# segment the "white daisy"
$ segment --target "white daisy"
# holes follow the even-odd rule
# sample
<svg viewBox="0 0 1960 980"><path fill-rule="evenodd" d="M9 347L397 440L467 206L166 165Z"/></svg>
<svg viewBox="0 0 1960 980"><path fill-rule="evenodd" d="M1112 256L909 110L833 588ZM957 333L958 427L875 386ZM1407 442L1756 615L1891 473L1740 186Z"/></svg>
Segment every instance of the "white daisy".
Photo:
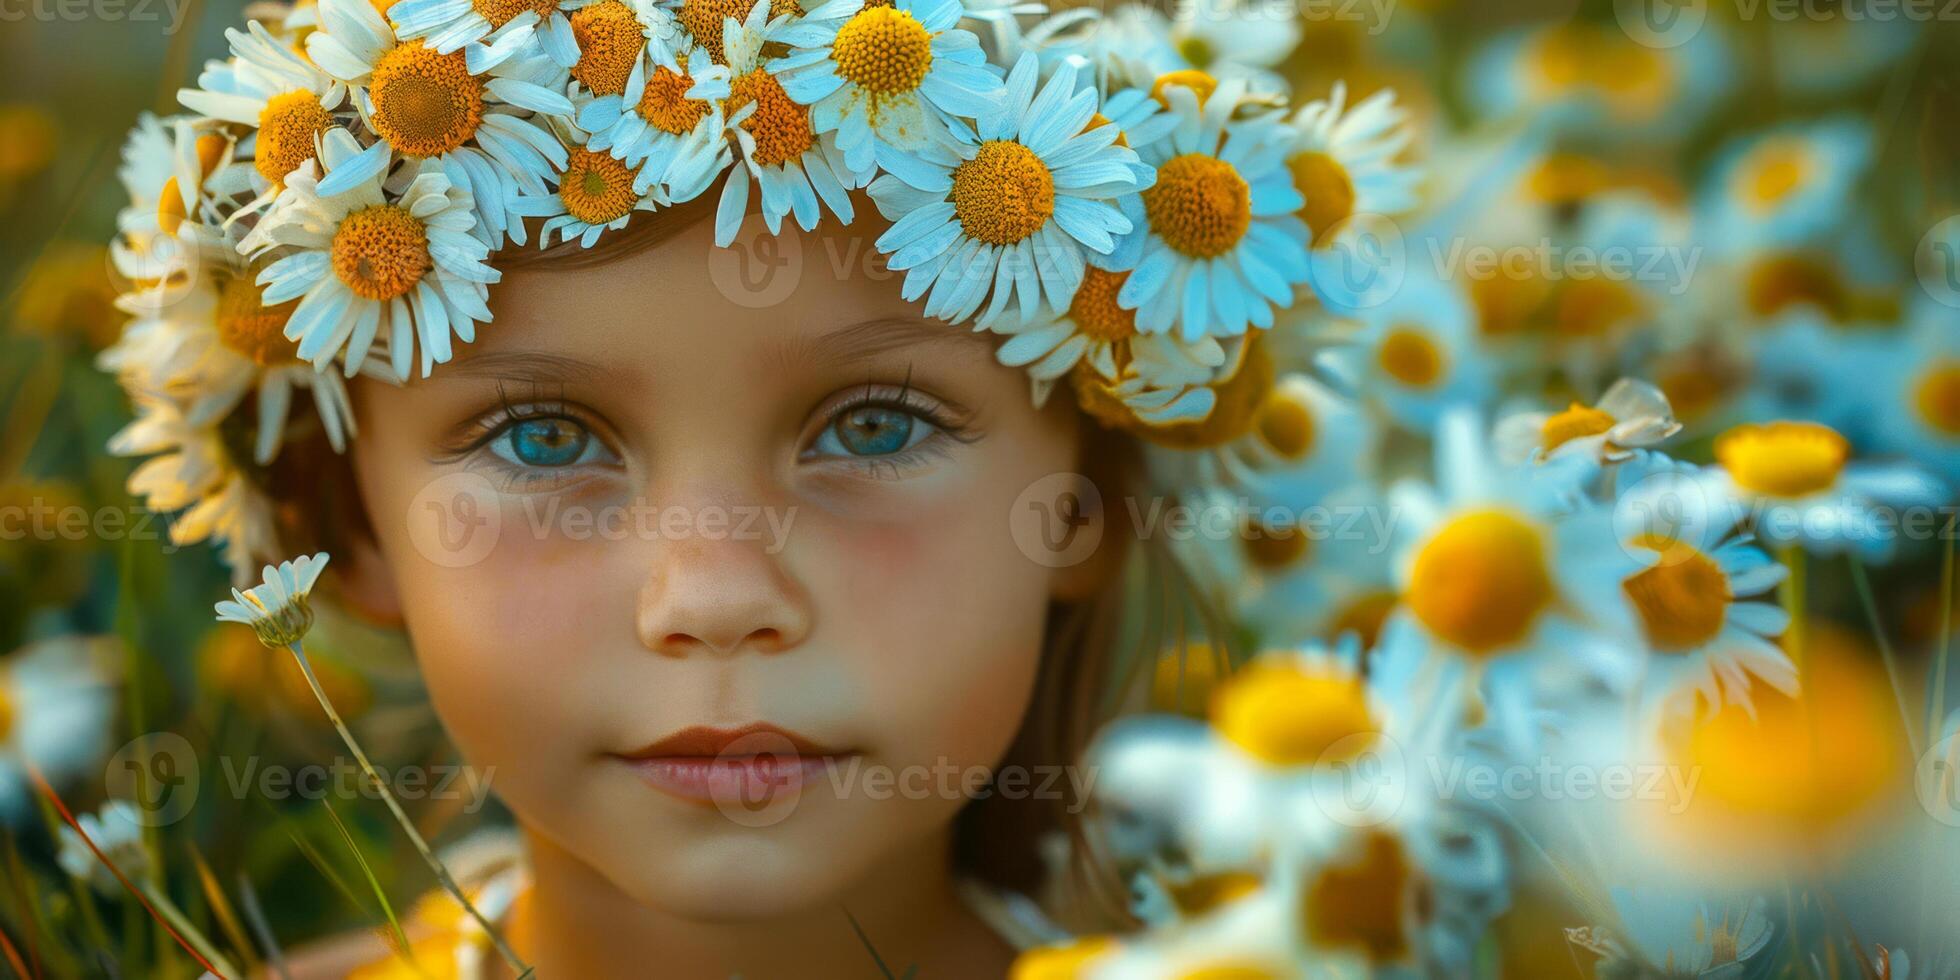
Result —
<svg viewBox="0 0 1960 980"><path fill-rule="evenodd" d="M122 894L122 887L115 874L97 858L95 851L99 850L123 877L133 882L143 881L150 876L152 862L143 838L143 825L135 805L123 800L111 800L103 805L98 813L82 813L77 819L81 833L66 825L58 826L59 840L58 863L67 874L88 884L102 894L113 896Z"/></svg>
<svg viewBox="0 0 1960 980"><path fill-rule="evenodd" d="M1400 516L1394 562L1402 606L1387 621L1381 643L1402 644L1467 662L1486 674L1492 710L1509 744L1520 749L1534 744L1530 685L1520 673L1540 666L1623 677L1633 654L1613 638L1634 635L1634 615L1621 586L1642 564L1617 539L1610 510L1588 504L1577 490L1596 465L1591 460L1569 456L1540 467L1517 469L1499 465L1485 440L1477 413L1459 408L1445 415L1436 434L1435 486L1406 480L1390 490L1390 507Z"/></svg>
<svg viewBox="0 0 1960 980"><path fill-rule="evenodd" d="M1129 378L1138 378L1142 387L1157 389L1204 385L1216 379L1227 362L1226 348L1210 336L1191 344L1171 335L1141 335L1135 329L1135 311L1120 307L1115 300L1129 273L1110 272L1088 264L1081 283L1061 317L1024 323L1007 317L991 325L993 330L1009 338L995 352L1002 365L1027 368L1041 398L1051 384L1081 363L1112 385Z"/></svg>
<svg viewBox="0 0 1960 980"><path fill-rule="evenodd" d="M53 783L94 771L107 746L115 709L115 667L122 655L113 638L66 635L38 642L0 660L0 820L14 823L35 813L28 764L37 768Z"/></svg>
<svg viewBox="0 0 1960 980"><path fill-rule="evenodd" d="M1275 70L1297 45L1301 34L1299 14L1290 6L1231 0L1178 0L1173 7L1165 37L1186 68L1198 70L1221 80L1244 78L1255 92L1283 94L1289 89L1283 76ZM1140 5L1128 9L1149 11Z"/></svg>
<svg viewBox="0 0 1960 980"><path fill-rule="evenodd" d="M1637 451L1659 445L1682 429L1662 391L1644 382L1625 378L1616 381L1592 407L1575 402L1562 412L1524 412L1506 417L1497 426L1495 441L1501 459L1510 464L1544 460L1551 457L1570 454L1588 455L1604 463L1628 459Z"/></svg>
<svg viewBox="0 0 1960 980"><path fill-rule="evenodd" d="M1851 463L1851 443L1835 429L1813 422L1775 421L1737 426L1718 437L1713 448L1718 466L1711 469L1712 478L1750 512L1756 537L1775 546L1799 545L1824 554L1856 551L1868 562L1890 558L1899 540L1898 508L1935 506L1948 499L1948 490L1941 482L1912 463Z"/></svg>
<svg viewBox="0 0 1960 980"><path fill-rule="evenodd" d="M214 538L225 545L224 557L235 573L272 551L278 537L270 502L232 457L215 422L192 423L175 401L140 391L134 399L138 416L109 440L108 450L119 456L151 456L131 473L126 487L150 510L163 515L178 512L170 521L169 538L174 545L187 545Z"/></svg>
<svg viewBox="0 0 1960 980"><path fill-rule="evenodd" d="M335 124L335 114L346 100L347 84L324 73L291 47L274 39L264 26L254 20L244 31L229 28L225 33L234 57L230 61L212 62L198 78L199 88L178 90L178 100L187 108L215 119L252 127L252 135L240 149L251 159L251 185L260 198L242 210L253 211L272 198L288 174L314 155L317 139Z"/></svg>
<svg viewBox="0 0 1960 980"><path fill-rule="evenodd" d="M185 417L192 426L222 421L249 392L257 391L257 431L254 458L259 465L269 464L277 454L295 388L309 389L328 441L339 452L354 433L354 419L344 380L339 374L319 371L296 357L294 345L282 332L298 300L266 307L262 301L263 290L250 279L222 266L174 302L160 306L140 305L117 344L98 357L98 367L121 374L127 387L166 394L185 404ZM393 380L384 360L372 357L362 368L369 375Z"/></svg>
<svg viewBox="0 0 1960 980"><path fill-rule="evenodd" d="M165 123L145 113L124 144L118 175L131 201L117 215L118 236L110 245L110 257L117 274L137 288L154 290L153 302L168 302L212 252L225 246L221 201L206 188L206 179L232 159L234 142L214 123L181 118Z"/></svg>
<svg viewBox="0 0 1960 980"><path fill-rule="evenodd" d="M1324 242L1335 228L1355 214L1395 215L1414 207L1421 172L1395 161L1414 136L1405 112L1395 105L1393 91L1385 88L1347 109L1345 83L1337 82L1327 99L1313 101L1297 111L1290 122L1297 135L1286 162L1295 187L1306 202L1301 214L1317 242Z"/></svg>
<svg viewBox="0 0 1960 980"><path fill-rule="evenodd" d="M1453 284L1427 279L1409 278L1382 304L1358 310L1360 329L1349 342L1323 351L1315 362L1352 392L1379 406L1392 420L1414 431L1427 432L1450 406L1484 406L1496 391L1495 366L1479 344L1470 303Z"/></svg>
<svg viewBox="0 0 1960 980"><path fill-rule="evenodd" d="M1837 223L1854 188L1862 179L1872 157L1872 138L1868 124L1852 118L1835 118L1809 123L1784 125L1768 132L1731 141L1712 164L1698 207L1703 225L1696 237L1723 252L1799 245L1817 241Z"/></svg>
<svg viewBox="0 0 1960 980"><path fill-rule="evenodd" d="M1684 687L1697 691L1712 710L1726 702L1748 706L1751 675L1787 695L1797 694L1797 669L1774 640L1788 627L1789 617L1770 593L1787 577L1787 569L1771 560L1748 533L1735 533L1745 510L1716 482L1702 478L1693 466L1657 461L1622 473L1626 489L1615 504L1615 526L1623 546L1644 559L1645 565L1623 583L1650 652L1644 686L1661 697Z"/></svg>
<svg viewBox="0 0 1960 980"><path fill-rule="evenodd" d="M1138 310L1138 329L1146 333L1174 332L1191 341L1206 335L1233 336L1274 324L1274 308L1289 308L1294 303L1294 287L1308 280L1308 229L1296 214L1306 203L1293 187L1285 162L1292 133L1270 114L1232 120L1246 93L1243 80L1231 80L1206 93L1180 81L1159 88L1178 124L1168 137L1137 149L1143 160L1157 168L1156 182L1139 195L1144 222L1128 233L1144 240L1138 260L1118 299L1123 306Z"/></svg>
<svg viewBox="0 0 1960 980"><path fill-rule="evenodd" d="M395 195L383 191L380 173L326 196L311 161L292 174L278 201L240 245L240 251L255 257L283 249L256 277L270 305L301 298L285 325L284 337L299 342L298 356L320 368L340 357L347 376L359 370L377 337L386 342L396 376L407 378L418 346L423 376L451 357L451 332L464 343L473 340L476 322L490 320L486 287L501 276L485 262L490 249L470 233L477 223L469 182L457 167L434 158L420 162L409 185ZM357 158L358 146L344 130L333 130L321 141L328 177Z"/></svg>
<svg viewBox="0 0 1960 980"><path fill-rule="evenodd" d="M772 66L786 94L811 108L817 133L833 133L851 172L866 173L876 166L896 173L918 175L923 164L920 158L944 137L952 117L978 118L994 114L1002 97L1002 81L988 65L975 34L957 27L963 11L959 0L898 0L888 5L866 4L859 0L829 0L773 38L792 45L793 51Z"/></svg>
<svg viewBox="0 0 1960 980"><path fill-rule="evenodd" d="M622 229L635 211L652 211L668 202L657 190L652 195L636 189L640 167L631 166L605 152L573 145L565 169L557 178L558 190L549 196L519 197L514 203L514 210L524 216L546 219L539 233L539 247L549 247L555 234L567 241L578 240L581 247L592 248L604 231Z"/></svg>
<svg viewBox="0 0 1960 980"><path fill-rule="evenodd" d="M555 63L569 69L579 58L579 48L567 13L585 5L590 0L401 0L389 7L387 13L400 40L423 39L436 54L447 55L474 45L481 49L471 51L471 66L480 70L535 44Z"/></svg>
<svg viewBox="0 0 1960 980"><path fill-rule="evenodd" d="M314 619L308 596L329 561L328 553L322 552L262 567L260 584L245 590L232 589L232 599L215 603L214 610L217 620L250 626L266 646L275 648L296 645L311 627Z"/></svg>
<svg viewBox="0 0 1960 980"><path fill-rule="evenodd" d="M386 175L397 155L416 161L434 159L457 162L471 179L462 184L477 196L477 209L487 216L480 232L491 232L505 210L499 197L512 184L523 193L544 195L548 179L565 164L565 150L544 121L530 114L570 117L575 109L563 93L566 71L542 56L509 58L491 66L471 66L462 50L441 55L422 40L402 40L367 0L319 0L322 27L306 37L307 56L326 73L349 84L362 119L378 140L322 180L319 193L329 198ZM500 171L510 182L479 179L483 174ZM502 240L486 235L485 245L500 247Z"/></svg>
<svg viewBox="0 0 1960 980"><path fill-rule="evenodd" d="M745 21L724 20L721 49L732 77L717 117L724 120L727 139L738 152L742 165L730 170L717 206L716 244L731 245L747 212L751 178L760 189L763 220L771 234L778 233L784 215L793 215L799 228L814 229L825 206L846 225L855 218L849 191L865 184L871 168L850 166L838 141L840 136L815 125L819 110L790 97L781 74L789 58L765 65L764 45L791 36L807 24L785 15L770 19L771 0L756 0ZM675 194L687 189L689 165L685 155L670 166L667 181Z"/></svg>
<svg viewBox="0 0 1960 980"><path fill-rule="evenodd" d="M574 74L591 94L578 98L577 126L591 134L585 148L610 154L638 171L637 190L643 193L673 174L675 186L688 193L681 200L695 197L730 160L726 152L689 156L683 149L718 147L712 138L724 129L723 102L731 93L729 67L716 62L704 44L691 40L668 9L642 4L629 8L616 0L606 0L580 12L593 39ZM631 53L624 71L614 62Z"/></svg>
<svg viewBox="0 0 1960 980"><path fill-rule="evenodd" d="M1084 280L1084 252L1107 253L1130 224L1109 200L1135 187L1135 153L1115 144L1119 132L1109 124L1086 130L1096 114L1095 89L1075 90L1075 67L1064 64L1036 94L1037 58L1025 54L1010 74L1003 109L979 120L978 131L960 127L953 140L921 155L890 158L906 162L872 183L870 194L892 226L875 242L893 270L907 272L902 294L909 301L926 295L925 314L956 322L972 317L991 296L980 323L996 324L1018 298L1018 319L1032 322L1045 304L1051 312L1067 309Z"/></svg>

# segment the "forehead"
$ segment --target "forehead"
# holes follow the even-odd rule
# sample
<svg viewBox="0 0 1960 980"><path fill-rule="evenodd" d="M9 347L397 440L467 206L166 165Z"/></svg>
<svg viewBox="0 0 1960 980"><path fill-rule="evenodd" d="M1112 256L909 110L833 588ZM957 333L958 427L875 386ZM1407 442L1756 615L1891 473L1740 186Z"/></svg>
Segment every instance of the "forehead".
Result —
<svg viewBox="0 0 1960 980"><path fill-rule="evenodd" d="M902 275L887 271L873 246L882 223L864 220L843 228L832 219L812 233L787 224L773 236L752 215L731 247L715 246L712 220L694 221L665 241L603 264L580 266L531 265L511 270L490 290L494 320L481 328L477 343L460 348L457 364L504 349L557 350L621 367L654 360L683 364L704 357L764 358L794 363L842 340L868 344L952 340L985 340L958 326L919 319L917 306L901 299Z"/></svg>

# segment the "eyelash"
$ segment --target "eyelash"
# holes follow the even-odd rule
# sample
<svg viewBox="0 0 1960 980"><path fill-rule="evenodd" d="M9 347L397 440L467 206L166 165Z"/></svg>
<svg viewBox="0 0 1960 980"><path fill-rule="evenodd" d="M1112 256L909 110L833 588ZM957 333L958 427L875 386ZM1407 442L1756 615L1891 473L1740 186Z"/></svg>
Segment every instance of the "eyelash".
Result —
<svg viewBox="0 0 1960 980"><path fill-rule="evenodd" d="M909 375L901 385L868 383L856 389L843 401L825 411L820 424L815 427L800 457L806 460L832 461L861 469L866 476L875 479L899 479L907 469L933 459L945 459L951 450L947 442L964 445L973 443L981 437L968 413L959 411L912 388ZM933 431L910 447L887 455L862 457L813 455L816 440L851 412L866 408L882 408L904 413L931 426Z"/></svg>
<svg viewBox="0 0 1960 980"><path fill-rule="evenodd" d="M528 466L504 458L492 448L499 439L508 439L516 426L526 421L558 419L582 429L599 449L617 461L618 456L601 433L599 427L587 419L583 410L558 396L536 392L527 400L514 400L507 389L499 384L497 409L468 423L467 430L455 443L437 456L437 462L454 463L482 453L489 457L488 462L503 473L508 481L506 489L526 489L541 483L565 484L570 477L596 464L589 462L552 467Z"/></svg>
<svg viewBox="0 0 1960 980"><path fill-rule="evenodd" d="M983 435L974 428L970 414L912 389L909 376L899 385L868 383L855 389L846 399L827 409L798 458L810 461L834 462L861 469L866 476L876 479L898 479L908 469L932 459L945 458L950 451L949 442L962 445L975 442ZM516 425L533 420L558 418L582 429L610 456L618 457L596 425L586 419L584 410L559 396L535 391L528 399L514 399L506 388L499 384L497 409L468 423L466 431L436 456L436 462L453 463L487 451L493 464L505 473L511 485L566 481L568 475L593 464L576 463L558 467L529 466L504 459L491 448L497 440L508 438ZM931 426L933 431L908 448L888 455L859 457L814 454L814 442L850 412L867 408L883 408L907 414Z"/></svg>

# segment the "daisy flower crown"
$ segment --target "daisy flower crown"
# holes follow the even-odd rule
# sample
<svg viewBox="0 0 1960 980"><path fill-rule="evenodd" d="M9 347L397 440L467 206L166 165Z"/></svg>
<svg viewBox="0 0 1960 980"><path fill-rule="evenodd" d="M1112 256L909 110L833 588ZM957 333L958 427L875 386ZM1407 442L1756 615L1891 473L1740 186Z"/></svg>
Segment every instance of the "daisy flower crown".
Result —
<svg viewBox="0 0 1960 980"><path fill-rule="evenodd" d="M184 115L142 118L126 143L120 176L130 196L111 254L131 287L118 302L132 320L101 362L129 389L138 415L110 449L144 457L130 484L152 509L176 513L174 541L219 540L234 567L250 568L280 552L261 473L279 455L296 391L308 393L324 435L337 451L356 435L345 380L359 373L400 383L433 372L490 321L497 254L520 248L595 246L641 213L710 198L718 248L757 210L769 232L853 221L867 200L889 223L875 243L926 316L999 334L998 360L1027 370L1038 404L1060 385L1094 417L1174 451L1217 452L1258 434L1280 388L1258 338L1313 311L1313 252L1335 246L1344 218L1408 208L1417 176L1396 159L1411 137L1390 92L1348 106L1343 88L1294 111L1269 66L1286 52L1260 49L1251 64L1224 52L1193 66L1173 35L1193 28L1141 7L1115 15L979 0L304 0L226 32L231 52L178 94Z"/></svg>

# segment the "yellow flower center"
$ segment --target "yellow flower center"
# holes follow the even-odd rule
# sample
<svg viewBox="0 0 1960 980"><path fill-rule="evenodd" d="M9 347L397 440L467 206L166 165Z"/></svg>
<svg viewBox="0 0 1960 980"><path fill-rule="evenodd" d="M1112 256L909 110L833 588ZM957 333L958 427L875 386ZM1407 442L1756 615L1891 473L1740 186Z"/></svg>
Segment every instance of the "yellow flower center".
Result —
<svg viewBox="0 0 1960 980"><path fill-rule="evenodd" d="M225 346L262 367L283 366L297 363L296 345L283 336L284 327L300 301L296 299L269 307L263 304L262 289L248 276L237 276L226 281L222 289L215 317L218 334Z"/></svg>
<svg viewBox="0 0 1960 980"><path fill-rule="evenodd" d="M1335 865L1318 871L1307 888L1301 908L1304 931L1315 947L1357 949L1375 964L1394 963L1409 953L1409 924L1426 922L1433 913L1430 889L1412 865L1400 841L1386 832L1370 831L1363 844L1359 859L1351 865Z"/></svg>
<svg viewBox="0 0 1960 980"><path fill-rule="evenodd" d="M157 212L159 228L166 235L175 235L178 229L187 217L187 211L182 196L180 184L176 176L167 179L160 192Z"/></svg>
<svg viewBox="0 0 1960 980"><path fill-rule="evenodd" d="M1318 424L1309 406L1297 396L1285 391L1275 391L1260 408L1256 422L1257 432L1266 446L1276 453L1290 460L1302 460L1312 449L1318 436Z"/></svg>
<svg viewBox="0 0 1960 980"><path fill-rule="evenodd" d="M1745 201L1758 211L1766 211L1778 205L1799 187L1807 176L1809 162L1803 143L1794 139L1782 139L1761 147L1752 155L1751 166L1744 168L1742 191Z"/></svg>
<svg viewBox="0 0 1960 980"><path fill-rule="evenodd" d="M1385 336L1377 352L1378 362L1386 375L1404 386L1427 389L1437 383L1444 371L1445 355L1425 332L1415 327L1405 326L1393 329Z"/></svg>
<svg viewBox="0 0 1960 980"><path fill-rule="evenodd" d="M1152 85L1151 94L1154 99L1164 106L1169 107L1165 92L1169 87L1178 86L1190 89L1194 92L1201 106L1217 88L1217 80L1205 71L1187 69L1169 72L1158 77Z"/></svg>
<svg viewBox="0 0 1960 980"><path fill-rule="evenodd" d="M1776 254L1752 263L1746 274L1745 295L1748 308L1756 316L1766 318L1798 304L1812 304L1836 322L1846 320L1850 307L1849 292L1834 266L1810 256L1790 254Z"/></svg>
<svg viewBox="0 0 1960 980"><path fill-rule="evenodd" d="M1087 133L1108 125L1112 125L1113 121L1099 112L1092 114L1091 120L1085 126L1082 132ZM1113 145L1126 147L1130 145L1125 134L1120 131Z"/></svg>
<svg viewBox="0 0 1960 980"><path fill-rule="evenodd" d="M463 50L440 56L418 40L400 44L382 56L373 72L370 93L374 106L372 119L375 130L396 150L410 157L433 157L459 148L475 134L483 116L483 83L469 73Z"/></svg>
<svg viewBox="0 0 1960 980"><path fill-rule="evenodd" d="M1299 214L1308 225L1316 241L1321 241L1329 231L1351 216L1356 198L1354 186L1345 168L1330 155L1320 152L1307 152L1292 157L1288 162L1294 186L1304 197L1305 203Z"/></svg>
<svg viewBox="0 0 1960 980"><path fill-rule="evenodd" d="M1245 235L1251 219L1249 186L1231 164L1205 154L1191 153L1172 158L1160 166L1157 184L1141 193L1152 231L1179 253L1194 258L1215 258L1231 251Z"/></svg>
<svg viewBox="0 0 1960 980"><path fill-rule="evenodd" d="M224 160L231 146L231 141L221 133L207 132L197 136L192 144L199 163L200 178L209 177Z"/></svg>
<svg viewBox="0 0 1960 980"><path fill-rule="evenodd" d="M1611 185L1611 178L1605 166L1591 158L1569 153L1556 153L1545 158L1527 179L1527 188L1531 196L1547 204L1561 205L1579 202L1605 190Z"/></svg>
<svg viewBox="0 0 1960 980"><path fill-rule="evenodd" d="M472 0L472 8L495 28L500 28L526 10L534 12L541 18L547 17L557 8L557 0Z"/></svg>
<svg viewBox="0 0 1960 980"><path fill-rule="evenodd" d="M396 205L375 205L348 214L333 237L330 260L337 277L357 295L370 300L387 301L407 294L434 265L424 225L406 210Z"/></svg>
<svg viewBox="0 0 1960 980"><path fill-rule="evenodd" d="M1618 421L1608 413L1574 402L1566 410L1546 418L1542 428L1542 448L1548 453L1576 439L1600 435L1610 431Z"/></svg>
<svg viewBox="0 0 1960 980"><path fill-rule="evenodd" d="M1452 520L1433 535L1416 555L1405 599L1416 618L1436 636L1477 656L1493 654L1527 639L1541 614L1554 605L1555 592L1546 554L1546 543L1537 525L1510 511L1492 509L1469 512Z"/></svg>
<svg viewBox="0 0 1960 980"><path fill-rule="evenodd" d="M1257 662L1225 680L1213 694L1209 720L1219 734L1256 759L1275 766L1302 766L1351 760L1373 746L1382 728L1370 707L1362 679L1344 669L1288 663Z"/></svg>
<svg viewBox="0 0 1960 980"><path fill-rule="evenodd" d="M570 72L578 82L597 95L605 96L623 94L634 65L644 49L646 39L639 23L627 6L619 0L604 0L573 12L570 21L581 56ZM715 32L719 40L719 21Z"/></svg>
<svg viewBox="0 0 1960 980"><path fill-rule="evenodd" d="M1910 784L1912 755L1902 739L1896 706L1869 640L1820 622L1805 638L1804 686L1808 694L1795 699L1758 682L1749 691L1753 711L1732 703L1682 720L1686 724L1664 731L1670 764L1703 777L1693 794L1680 800L1690 821L1683 829L1722 849L1725 860L1767 842L1780 868L1796 854L1821 847L1833 852L1864 843L1876 828L1877 803Z"/></svg>
<svg viewBox="0 0 1960 980"><path fill-rule="evenodd" d="M1211 963L1174 973L1174 980L1278 980L1287 975L1260 963L1234 960Z"/></svg>
<svg viewBox="0 0 1960 980"><path fill-rule="evenodd" d="M776 78L765 70L759 68L734 80L726 107L730 116L753 100L757 110L741 125L756 141L755 162L765 166L779 165L799 157L813 146L815 141L808 108L797 104L789 98Z"/></svg>
<svg viewBox="0 0 1960 980"><path fill-rule="evenodd" d="M974 157L954 169L951 197L965 234L994 246L1014 245L1037 232L1054 213L1054 182L1048 169L1030 149L1017 142L996 140L983 143Z"/></svg>
<svg viewBox="0 0 1960 980"><path fill-rule="evenodd" d="M740 23L745 20L753 5L752 0L685 0L676 11L676 18L685 30L708 52L715 63L726 64L727 60L723 45L724 20L731 18ZM770 0L769 19L800 13L800 8L796 0Z"/></svg>
<svg viewBox="0 0 1960 980"><path fill-rule="evenodd" d="M647 76L645 87L636 109L638 115L651 126L673 135L681 135L692 131L711 111L710 102L686 98L686 93L694 83L690 75L676 72L660 65Z"/></svg>
<svg viewBox="0 0 1960 980"><path fill-rule="evenodd" d="M330 116L313 94L305 91L294 91L271 97L260 115L255 165L259 173L270 182L277 184L301 164L315 156L315 139L331 126Z"/></svg>
<svg viewBox="0 0 1960 980"><path fill-rule="evenodd" d="M630 168L609 154L578 147L570 153L568 164L561 178L559 193L568 214L590 225L605 225L630 213L638 199L633 187L638 168Z"/></svg>
<svg viewBox="0 0 1960 980"><path fill-rule="evenodd" d="M1553 330L1559 339L1566 340L1603 337L1645 311L1646 304L1630 285L1614 280L1595 277L1575 277L1567 282L1560 291L1553 318Z"/></svg>
<svg viewBox="0 0 1960 980"><path fill-rule="evenodd" d="M1655 384L1667 398L1677 419L1690 422L1706 417L1722 403L1735 383L1733 373L1720 364L1704 356L1692 356L1656 370Z"/></svg>
<svg viewBox="0 0 1960 980"><path fill-rule="evenodd" d="M1213 874L1201 875L1189 881L1170 884L1166 887L1172 900L1179 910L1190 916L1202 915L1258 891L1262 883L1256 875L1240 871L1229 871Z"/></svg>
<svg viewBox="0 0 1960 980"><path fill-rule="evenodd" d="M1655 564L1627 579L1622 586L1639 616L1648 642L1657 651L1673 653L1694 651L1715 638L1726 623L1727 609L1732 596L1728 577L1713 559L1690 544L1668 537L1648 534L1631 539L1627 546L1653 551L1659 556Z"/></svg>
<svg viewBox="0 0 1960 980"><path fill-rule="evenodd" d="M1016 959L1008 974L1008 980L1080 980L1099 959L1117 949L1117 944L1111 937L1098 935L1079 938L1062 945L1036 948L1023 953Z"/></svg>
<svg viewBox="0 0 1960 980"><path fill-rule="evenodd" d="M911 13L891 7L873 7L860 12L838 30L833 51L836 72L839 77L873 93L889 95L914 91L922 83L932 62L931 37Z"/></svg>
<svg viewBox="0 0 1960 980"><path fill-rule="evenodd" d="M1940 361L1918 380L1914 393L1914 404L1922 420L1942 436L1960 439L1960 359L1948 358Z"/></svg>
<svg viewBox="0 0 1960 980"><path fill-rule="evenodd" d="M1121 288L1129 276L1129 272L1111 272L1088 265L1082 284L1071 301L1069 315L1081 332L1095 340L1114 343L1124 341L1136 335L1135 311L1123 308L1116 303Z"/></svg>
<svg viewBox="0 0 1960 980"><path fill-rule="evenodd" d="M6 684L4 675L0 675L0 742L6 742L14 727L17 714L11 693Z"/></svg>
<svg viewBox="0 0 1960 980"><path fill-rule="evenodd" d="M1311 539L1298 527L1273 527L1256 520L1246 520L1240 530L1240 540L1248 559L1256 566L1270 570L1280 570L1293 566L1307 556L1311 547Z"/></svg>
<svg viewBox="0 0 1960 980"><path fill-rule="evenodd" d="M1717 438L1714 455L1738 486L1747 491L1769 497L1796 498L1825 490L1835 485L1849 456L1849 444L1839 433L1824 425L1806 422L1779 421L1766 424L1740 425Z"/></svg>

